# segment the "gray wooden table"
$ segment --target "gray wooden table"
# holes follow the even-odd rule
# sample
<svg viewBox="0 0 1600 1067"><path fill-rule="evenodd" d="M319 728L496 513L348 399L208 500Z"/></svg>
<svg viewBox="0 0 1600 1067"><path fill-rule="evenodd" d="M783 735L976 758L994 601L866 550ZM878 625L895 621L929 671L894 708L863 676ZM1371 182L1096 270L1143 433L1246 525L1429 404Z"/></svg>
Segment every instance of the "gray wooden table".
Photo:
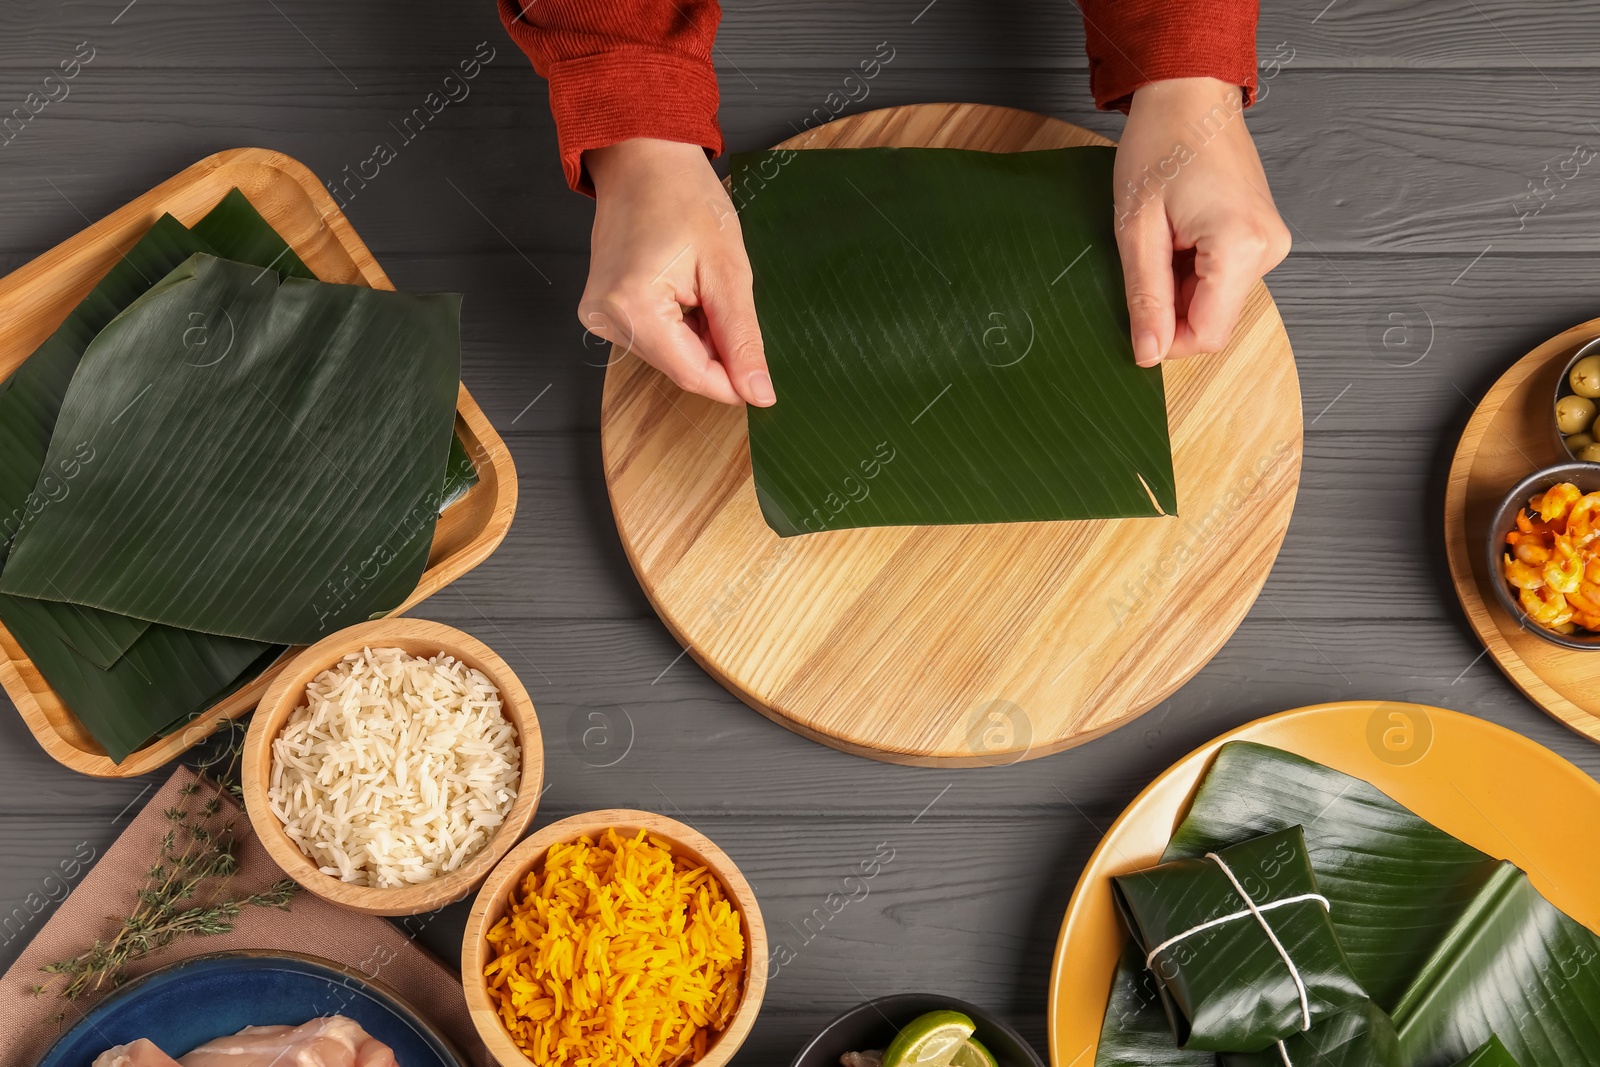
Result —
<svg viewBox="0 0 1600 1067"><path fill-rule="evenodd" d="M1062 913L1082 865L1112 818L1157 772L1209 737L1263 714L1312 702L1363 697L1418 701L1468 711L1524 732L1600 776L1600 748L1546 718L1481 657L1447 582L1439 531L1444 471L1471 406L1508 362L1551 334L1600 312L1600 162L1570 172L1600 144L1600 2L1533 8L1507 0L1293 0L1264 13L1259 42L1266 97L1249 118L1296 248L1270 281L1298 355L1306 431L1304 474L1294 521L1266 590L1230 643L1194 680L1143 719L1082 749L1007 768L950 772L874 764L807 742L751 712L681 655L634 582L611 522L599 456L600 353L584 344L573 310L583 284L591 204L563 188L544 87L503 33L489 0L338 3L292 0L6 0L0 7L0 115L20 104L63 59L93 53L62 99L50 103L0 149L0 271L15 268L203 155L240 144L282 149L331 180L391 142L398 154L345 204L349 218L400 288L465 292L465 379L517 459L522 505L509 539L489 561L415 612L469 629L502 652L530 686L546 729L548 790L538 820L614 805L658 810L693 822L729 851L756 886L772 934L791 948L739 1064L783 1064L825 1019L867 997L909 990L941 990L1004 1011L1042 1050L1048 964ZM966 100L1038 110L1115 136L1122 119L1092 110L1078 13L1064 0L730 1L716 51L728 142L740 150L785 138L885 41L895 55L853 110L929 100ZM83 779L48 760L9 709L0 709L0 919L12 915L80 841L108 845L158 774L124 783ZM496 54L468 89L408 142L395 129L484 40ZM883 842L894 855L869 892L811 934L803 922ZM43 915L0 932L0 965L11 962ZM423 940L452 955L463 915L431 923ZM584 730L602 720L615 725L609 748Z"/></svg>

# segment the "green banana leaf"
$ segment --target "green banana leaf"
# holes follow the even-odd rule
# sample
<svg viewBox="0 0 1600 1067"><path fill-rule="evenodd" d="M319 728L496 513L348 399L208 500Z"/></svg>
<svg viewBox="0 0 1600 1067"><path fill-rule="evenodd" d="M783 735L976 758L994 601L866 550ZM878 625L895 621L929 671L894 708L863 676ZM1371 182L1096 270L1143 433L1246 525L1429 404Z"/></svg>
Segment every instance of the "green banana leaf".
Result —
<svg viewBox="0 0 1600 1067"><path fill-rule="evenodd" d="M192 232L209 246L196 251L208 251L220 257L275 270L281 276L316 280L316 276L255 208L240 190L234 188L194 226ZM453 434L439 507L441 513L478 483L479 476L463 442ZM431 530L419 532L418 536L425 534L431 539Z"/></svg>
<svg viewBox="0 0 1600 1067"><path fill-rule="evenodd" d="M78 441L58 450L57 467L45 464L60 407L84 351L99 332L154 283L205 246L170 215L163 215L78 305L50 337L0 385L0 564L4 564L12 541L30 514L54 505L74 492L76 477L97 458L92 441ZM147 622L81 607L48 605L35 610L19 609L14 616L40 628L99 666L110 667L144 631Z"/></svg>
<svg viewBox="0 0 1600 1067"><path fill-rule="evenodd" d="M0 617L62 699L117 762L155 735L166 733L253 679L280 656L285 647L159 626L143 641L149 622L78 605L0 595ZM189 231L170 216L160 218L28 360L0 384L0 517L0 565L5 561L11 538L30 509L47 506L69 491L86 453L66 470L40 476L60 404L85 349L101 329L154 284L195 252L211 252L286 276L315 277L239 191L235 189ZM439 504L441 512L479 480L460 438L454 437ZM180 679L175 686L154 692L150 678ZM240 668L248 650L251 643L259 653ZM113 669L131 649L131 661ZM431 543L431 528L418 532Z"/></svg>
<svg viewBox="0 0 1600 1067"><path fill-rule="evenodd" d="M1466 1059L1461 1061L1456 1067L1519 1067L1516 1061L1505 1048L1499 1037L1493 1037Z"/></svg>
<svg viewBox="0 0 1600 1067"><path fill-rule="evenodd" d="M1439 946L1393 1014L1406 1064L1448 1063L1467 1055L1490 1036L1498 1036L1511 1056L1526 1067L1550 1067L1600 1063L1600 938L1555 908L1535 890L1523 872L1505 862Z"/></svg>
<svg viewBox="0 0 1600 1067"><path fill-rule="evenodd" d="M1296 1067L1399 1067L1402 1062L1398 1037L1390 1017L1369 1000L1346 1011L1321 1021L1309 1032L1293 1035L1266 1051L1254 1053L1224 1053L1218 1059L1222 1067L1282 1067L1286 1063Z"/></svg>
<svg viewBox="0 0 1600 1067"><path fill-rule="evenodd" d="M1219 1051L1259 1051L1368 999L1355 981L1318 892L1299 826L1224 847L1206 858L1182 858L1113 879L1113 891L1122 914L1158 980L1162 1000L1177 1043L1186 1048ZM1275 944L1248 907L1258 907L1277 940ZM1230 872L1250 897L1247 903L1229 877ZM1292 974L1280 952L1279 944L1296 967Z"/></svg>
<svg viewBox="0 0 1600 1067"><path fill-rule="evenodd" d="M1145 953L1130 939L1115 972L1095 1062L1098 1067L1216 1067L1219 1058L1212 1052L1184 1050L1177 1043L1155 977L1145 965Z"/></svg>
<svg viewBox="0 0 1600 1067"><path fill-rule="evenodd" d="M459 436L452 434L449 456L440 496L439 510L441 514L453 504L466 495L479 481L479 475L465 445Z"/></svg>
<svg viewBox="0 0 1600 1067"><path fill-rule="evenodd" d="M763 152L734 156L731 179L755 279L755 298L778 403L747 412L757 495L767 522L780 536L851 527L1151 516L1178 512L1161 371L1134 365L1112 210L1112 147L1079 148L1006 154L944 149L866 149Z"/></svg>
<svg viewBox="0 0 1600 1067"><path fill-rule="evenodd" d="M238 188L232 190L210 211L191 228L194 236L206 245L204 249L219 257L273 270L281 276L316 280L316 276L254 207Z"/></svg>
<svg viewBox="0 0 1600 1067"><path fill-rule="evenodd" d="M63 402L47 466L67 441L103 443L105 459L84 469L74 494L29 518L17 536L0 582L0 593L83 604L180 628L271 643L309 643L343 626L392 610L414 587L425 564L449 452L459 374L459 296L425 297L290 278L277 285L253 266L197 254L140 298L91 342Z"/></svg>
<svg viewBox="0 0 1600 1067"><path fill-rule="evenodd" d="M1380 1010L1393 1018L1403 1067L1447 1067L1497 1035L1521 1067L1577 1067L1600 1064L1600 938L1548 904L1516 868L1483 854L1419 818L1366 782L1275 748L1237 741L1221 748L1162 859L1202 856L1227 844L1301 824L1319 889L1332 903L1330 917L1355 975ZM1210 1056L1148 1060L1165 1020L1152 980L1138 976L1143 959L1136 952L1125 955L1115 980L1096 1060L1099 1067L1128 1067L1149 1062L1197 1065L1213 1062ZM1331 1065L1371 1062L1353 1050L1350 1058L1325 1060ZM1305 1036L1327 1044L1324 1024ZM1167 1027L1166 1047L1175 1052L1175 1038Z"/></svg>
<svg viewBox="0 0 1600 1067"><path fill-rule="evenodd" d="M1188 813L1175 832L1164 857L1199 856L1242 839L1301 824L1320 891L1334 904L1329 915L1357 980L1379 1006L1391 1013L1441 940L1493 876L1498 862L1415 816L1368 783L1283 751L1246 742L1233 742L1220 750Z"/></svg>
<svg viewBox="0 0 1600 1067"><path fill-rule="evenodd" d="M206 251L299 277L314 277L238 189L233 190L191 230L164 214L75 309L49 339L0 388L0 511L10 517L0 532L0 565L29 507L40 508L71 492L71 479L93 456L92 446L86 442L63 470L43 471L44 460L62 398L84 352L97 334L138 297L192 254ZM80 606L40 600L41 608L12 613L25 625L42 627L98 667L109 669L145 631L147 621Z"/></svg>
<svg viewBox="0 0 1600 1067"><path fill-rule="evenodd" d="M275 658L282 648L152 624L110 669L100 668L51 635L37 619L41 601L10 597L0 599L0 619L55 691L114 762L120 762L154 736L204 710L260 671L256 665L265 657Z"/></svg>

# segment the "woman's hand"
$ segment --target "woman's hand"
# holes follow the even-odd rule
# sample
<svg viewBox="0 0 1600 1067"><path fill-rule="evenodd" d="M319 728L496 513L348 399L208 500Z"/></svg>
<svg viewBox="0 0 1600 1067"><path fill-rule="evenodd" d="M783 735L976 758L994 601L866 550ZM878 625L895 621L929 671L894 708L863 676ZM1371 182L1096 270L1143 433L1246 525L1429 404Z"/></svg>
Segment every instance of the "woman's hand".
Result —
<svg viewBox="0 0 1600 1067"><path fill-rule="evenodd" d="M1257 153L1244 123L1240 88L1207 77L1158 81L1136 90L1115 163L1116 232L1123 265L1135 357L1140 366L1225 348L1251 287L1287 255L1291 238L1272 201Z"/></svg>
<svg viewBox="0 0 1600 1067"><path fill-rule="evenodd" d="M591 332L640 356L683 389L726 403L768 406L775 402L753 301L751 270L732 203L699 146L653 139L634 139L584 153L584 161L595 187L597 204L588 281L578 309L581 322Z"/></svg>

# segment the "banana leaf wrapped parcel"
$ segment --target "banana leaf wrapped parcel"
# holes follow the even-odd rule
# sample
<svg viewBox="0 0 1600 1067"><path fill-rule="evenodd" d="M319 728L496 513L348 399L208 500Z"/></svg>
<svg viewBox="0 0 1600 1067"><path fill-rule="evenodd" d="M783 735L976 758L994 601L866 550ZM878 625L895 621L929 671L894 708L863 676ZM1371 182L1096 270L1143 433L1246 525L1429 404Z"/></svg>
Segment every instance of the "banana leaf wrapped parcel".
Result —
<svg viewBox="0 0 1600 1067"><path fill-rule="evenodd" d="M1238 740L1219 749L1162 856L1163 862L1233 856L1231 849L1289 831L1303 836L1305 854L1353 978L1371 998L1264 1049L1214 1052L1182 1047L1167 1016L1171 985L1146 967L1145 932L1131 941L1114 977L1095 1060L1096 1067L1498 1067L1600 1067L1600 936L1552 904L1517 866L1484 853L1422 819L1367 782L1293 753Z"/></svg>
<svg viewBox="0 0 1600 1067"><path fill-rule="evenodd" d="M1178 1044L1186 1049L1251 1052L1268 1048L1368 998L1356 981L1330 921L1328 899L1319 892L1299 825L1193 858L1183 858L1112 880L1115 898L1153 973Z"/></svg>

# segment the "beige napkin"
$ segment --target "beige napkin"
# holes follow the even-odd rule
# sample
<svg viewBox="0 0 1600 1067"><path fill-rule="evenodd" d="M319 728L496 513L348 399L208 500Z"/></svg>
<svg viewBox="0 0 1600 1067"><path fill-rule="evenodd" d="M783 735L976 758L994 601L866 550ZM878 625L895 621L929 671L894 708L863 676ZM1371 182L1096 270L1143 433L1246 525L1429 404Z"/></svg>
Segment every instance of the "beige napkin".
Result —
<svg viewBox="0 0 1600 1067"><path fill-rule="evenodd" d="M208 937L186 937L127 968L129 979L181 959L229 949L275 949L311 954L352 966L391 988L435 1025L473 1066L494 1063L478 1038L463 996L458 975L417 944L401 929L382 918L347 911L301 890L288 909L247 908L229 933ZM0 981L0 1067L33 1067L58 1037L101 998L89 995L71 1003L50 993L35 995L32 987L51 977L38 970L42 965L78 954L99 938L109 937L135 905L135 893L160 852L160 840L169 824L162 813L181 804L180 789L196 779L192 771L180 767L162 787L57 910ZM234 818L239 864L230 891L237 896L263 890L284 877L251 831L247 816L227 797L215 824ZM193 812L215 791L208 785L190 801Z"/></svg>

